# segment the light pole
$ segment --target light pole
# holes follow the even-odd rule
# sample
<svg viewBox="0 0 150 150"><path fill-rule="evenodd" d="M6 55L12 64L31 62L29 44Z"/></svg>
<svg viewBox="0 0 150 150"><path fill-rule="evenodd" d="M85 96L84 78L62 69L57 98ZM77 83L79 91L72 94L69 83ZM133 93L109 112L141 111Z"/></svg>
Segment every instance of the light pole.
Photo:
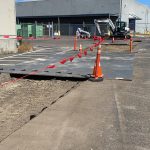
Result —
<svg viewBox="0 0 150 150"><path fill-rule="evenodd" d="M148 9L146 9L145 14L145 25L146 29L145 29L147 33L148 29L148 12L149 14Z"/></svg>
<svg viewBox="0 0 150 150"><path fill-rule="evenodd" d="M120 22L122 19L122 0L120 0Z"/></svg>

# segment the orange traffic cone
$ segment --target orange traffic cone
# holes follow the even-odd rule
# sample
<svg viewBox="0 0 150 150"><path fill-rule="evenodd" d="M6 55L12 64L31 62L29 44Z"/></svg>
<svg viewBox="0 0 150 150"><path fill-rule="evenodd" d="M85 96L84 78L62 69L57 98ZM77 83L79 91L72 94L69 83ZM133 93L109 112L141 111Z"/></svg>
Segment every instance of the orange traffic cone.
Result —
<svg viewBox="0 0 150 150"><path fill-rule="evenodd" d="M132 52L133 46L133 40L134 39L130 38L130 54Z"/></svg>
<svg viewBox="0 0 150 150"><path fill-rule="evenodd" d="M92 81L103 81L103 76L105 75L103 75L101 66L100 61L101 49L101 45L100 45L97 50L97 55L94 68L93 71L92 79L91 77L90 80Z"/></svg>
<svg viewBox="0 0 150 150"><path fill-rule="evenodd" d="M113 36L112 38L112 42L113 44L115 40Z"/></svg>
<svg viewBox="0 0 150 150"><path fill-rule="evenodd" d="M82 55L82 44L80 44L79 50Z"/></svg>
<svg viewBox="0 0 150 150"><path fill-rule="evenodd" d="M77 50L77 36L75 36L74 39L74 50Z"/></svg>

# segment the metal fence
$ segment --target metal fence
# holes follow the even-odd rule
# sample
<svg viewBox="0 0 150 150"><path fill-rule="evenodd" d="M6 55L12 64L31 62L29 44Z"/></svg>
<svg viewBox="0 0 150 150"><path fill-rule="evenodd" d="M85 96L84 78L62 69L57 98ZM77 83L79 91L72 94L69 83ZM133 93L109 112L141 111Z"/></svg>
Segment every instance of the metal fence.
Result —
<svg viewBox="0 0 150 150"><path fill-rule="evenodd" d="M60 27L61 35L75 35L77 30L77 28L83 28L83 25L81 24L61 24ZM96 28L94 24L87 24L86 26L86 30L92 34L92 35L96 32Z"/></svg>
<svg viewBox="0 0 150 150"><path fill-rule="evenodd" d="M77 28L83 28L83 24L59 24L61 25L55 24L45 24L39 23L41 24L37 23L39 24L35 23L36 24L27 23L23 23L25 24L21 24L17 25L17 35L23 36L23 37L27 38L31 36L36 37L44 37L53 36L53 34L59 30L60 30L60 34L63 35L67 35L71 36L76 34ZM86 28L88 32L89 31L92 35L97 32L96 28L94 24L86 24Z"/></svg>
<svg viewBox="0 0 150 150"><path fill-rule="evenodd" d="M150 23L137 23L136 26L136 32L147 34L150 34Z"/></svg>
<svg viewBox="0 0 150 150"><path fill-rule="evenodd" d="M51 24L33 23L25 23L17 25L17 35L22 36L25 38L33 37L37 38L38 37L52 37L56 31L57 33L59 29L60 30L60 34L66 36L71 36L76 34L77 28L83 28L83 24ZM141 33L149 34L150 32L150 24L140 23L136 23L136 26L135 31ZM85 27L87 31L91 33L91 35L97 34L98 36L98 32L96 28L95 24L86 24Z"/></svg>

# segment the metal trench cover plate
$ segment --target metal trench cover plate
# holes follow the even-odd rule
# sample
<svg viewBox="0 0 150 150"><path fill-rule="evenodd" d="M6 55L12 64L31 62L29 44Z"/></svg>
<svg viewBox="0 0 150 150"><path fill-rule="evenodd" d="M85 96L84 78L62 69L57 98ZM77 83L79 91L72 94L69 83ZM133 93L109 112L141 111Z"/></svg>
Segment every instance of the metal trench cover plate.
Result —
<svg viewBox="0 0 150 150"><path fill-rule="evenodd" d="M76 55L79 51L67 50L65 48L60 48L54 47L56 48L46 48L39 50L27 53L12 56L3 58L0 58L0 72L2 73L19 74L24 75L29 74L33 71L38 71L36 74L34 75L47 76L65 77L78 78L86 78L91 74L92 74L95 61L96 53L96 51L90 52L89 50L87 56L82 55L82 58L75 58L72 63L69 61L64 64L60 64L59 61L65 58L69 58L71 56ZM134 55L129 53L117 52L102 52L101 57L101 64L103 72L105 78L110 79L117 79L132 80ZM52 64L56 64L56 68L51 69L47 69L40 71L39 72L38 70Z"/></svg>

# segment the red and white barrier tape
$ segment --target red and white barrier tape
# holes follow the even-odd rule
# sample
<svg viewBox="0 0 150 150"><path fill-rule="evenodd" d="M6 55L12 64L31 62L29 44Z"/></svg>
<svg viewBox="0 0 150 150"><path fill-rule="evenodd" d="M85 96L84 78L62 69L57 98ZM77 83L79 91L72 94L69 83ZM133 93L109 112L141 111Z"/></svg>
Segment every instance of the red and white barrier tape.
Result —
<svg viewBox="0 0 150 150"><path fill-rule="evenodd" d="M2 35L4 36L0 36L0 39L12 39L20 40L24 39L20 36L10 35Z"/></svg>
<svg viewBox="0 0 150 150"><path fill-rule="evenodd" d="M23 38L22 36L8 35L3 35L1 36L0 37L2 39L12 39L23 40L21 39L28 40L45 40L56 39L60 39L60 37L57 38L57 37L52 38L48 37L44 37L34 38L36 37ZM101 39L100 38L100 37L95 36L93 37L94 41ZM82 40L88 40L88 38L84 38L86 39L79 39Z"/></svg>
<svg viewBox="0 0 150 150"><path fill-rule="evenodd" d="M0 87L5 87L3 86L7 85L11 83L14 83L20 80L30 76L33 75L35 75L40 72L44 71L48 69L54 69L59 65L61 64L62 65L69 61L71 62L76 58L82 58L83 54L85 56L87 56L88 52L88 50L93 51L93 48L95 48L101 44L104 40L105 39L100 38L95 39L99 41L98 42L93 44L92 45L88 47L83 50L83 53L79 52L77 55L71 56L67 58L65 58L56 63L52 64L51 64L36 71L33 71L26 75L19 78L13 79L6 82L0 84Z"/></svg>

